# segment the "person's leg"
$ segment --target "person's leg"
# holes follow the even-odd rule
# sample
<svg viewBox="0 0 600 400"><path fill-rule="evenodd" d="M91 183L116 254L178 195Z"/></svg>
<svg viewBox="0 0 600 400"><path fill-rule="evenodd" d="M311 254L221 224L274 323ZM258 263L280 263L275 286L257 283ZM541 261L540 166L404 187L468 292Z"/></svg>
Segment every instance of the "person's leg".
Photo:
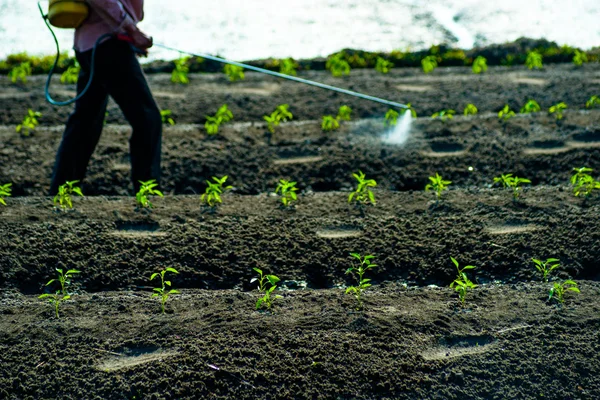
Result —
<svg viewBox="0 0 600 400"><path fill-rule="evenodd" d="M119 55L114 58L119 60L119 64L114 66L114 73L108 84L108 90L110 95L120 107L133 129L130 139L131 176L136 193L140 186L139 181L145 181L153 179L159 181L161 172L160 168L161 154L162 120L159 109L148 86L147 82L137 58L129 46L121 42L115 52Z"/></svg>
<svg viewBox="0 0 600 400"><path fill-rule="evenodd" d="M68 181L83 179L91 156L98 142L101 133L108 100L108 92L102 81L102 63L96 61L96 71L91 86L84 96L75 103L75 109L68 119L56 157L49 194L54 195L58 192L58 187ZM91 51L76 54L81 67L77 85L77 93L79 94L88 82L91 62ZM101 54L97 54L98 61Z"/></svg>

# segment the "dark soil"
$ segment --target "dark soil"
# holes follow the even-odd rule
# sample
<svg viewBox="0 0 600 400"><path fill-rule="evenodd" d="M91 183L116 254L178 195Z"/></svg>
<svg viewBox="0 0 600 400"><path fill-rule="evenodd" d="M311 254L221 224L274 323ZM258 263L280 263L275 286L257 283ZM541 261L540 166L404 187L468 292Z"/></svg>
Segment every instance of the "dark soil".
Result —
<svg viewBox="0 0 600 400"><path fill-rule="evenodd" d="M600 201L597 194L586 200L573 196L569 182L573 166L600 169L600 110L582 111L584 101L600 91L600 67L556 65L534 72L518 68L491 68L488 74L474 77L467 68L442 68L427 76L408 68L383 76L367 70L353 71L351 77L337 80L321 72L303 72L302 76L393 99L412 102L422 116L475 102L482 114L445 121L418 118L405 145L382 142L385 107L249 73L246 81L233 84L216 75L194 75L190 87L173 86L162 73L149 78L161 107L172 109L178 125L164 129L162 186L166 198L155 198L153 211L137 210L130 192L128 142L129 131L112 105L108 124L82 186L86 198L74 198L74 210L57 212L46 194L54 156L68 110L45 107L38 77L24 88L0 82L0 139L0 183L13 182L14 195L0 211L0 399L512 399L595 400L600 398ZM358 311L344 288L355 282L344 272L353 263L349 253L373 254L378 267L366 274L374 283L365 295L365 311ZM73 279L73 298L62 304L60 320L54 316L52 306L38 298L57 268L78 268L82 273ZM531 97L545 107L563 100L571 106L559 123L544 112L499 122L494 112L508 102L516 110ZM282 278L273 312L254 311L256 300L253 266ZM359 210L346 203L358 169L377 181L376 205ZM171 298L164 316L152 294L151 273L170 266L181 272L168 278L182 293ZM199 200L209 178L224 175L234 187L217 210L203 210ZM457 274L450 257L477 267L467 274L479 286L468 293L464 310L449 285ZM207 138L200 123L226 101L237 118L214 138ZM260 118L280 103L289 103L296 121L279 126L270 139ZM320 132L320 116L336 112L343 103L353 107L355 120L333 133ZM299 182L299 200L292 210L281 210L273 190L281 177ZM531 179L516 203L508 191L490 185L503 172ZM13 129L30 106L44 113L41 127L30 137L19 137ZM547 299L551 284L574 278L582 293L568 293L562 307ZM422 189L436 171L453 183L440 201ZM531 259L560 258L550 283L542 283Z"/></svg>

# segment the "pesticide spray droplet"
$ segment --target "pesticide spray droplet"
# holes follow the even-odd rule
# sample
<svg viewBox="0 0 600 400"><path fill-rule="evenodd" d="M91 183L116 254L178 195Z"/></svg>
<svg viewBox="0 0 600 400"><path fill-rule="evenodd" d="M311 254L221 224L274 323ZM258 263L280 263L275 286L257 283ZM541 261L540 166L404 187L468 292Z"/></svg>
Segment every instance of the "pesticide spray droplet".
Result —
<svg viewBox="0 0 600 400"><path fill-rule="evenodd" d="M408 139L410 135L410 131L412 123L412 117L411 112L407 109L399 119L396 125L392 129L384 138L384 142L399 145L403 145Z"/></svg>

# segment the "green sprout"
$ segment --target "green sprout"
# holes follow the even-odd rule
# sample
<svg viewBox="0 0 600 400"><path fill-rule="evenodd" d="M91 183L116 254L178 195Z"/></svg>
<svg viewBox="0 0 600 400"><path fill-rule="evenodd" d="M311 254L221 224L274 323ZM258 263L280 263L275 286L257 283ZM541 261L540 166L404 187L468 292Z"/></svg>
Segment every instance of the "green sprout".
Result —
<svg viewBox="0 0 600 400"><path fill-rule="evenodd" d="M510 109L509 105L507 104L506 104L503 109L498 112L498 118L505 122L516 115L514 111Z"/></svg>
<svg viewBox="0 0 600 400"><path fill-rule="evenodd" d="M213 177L212 178L214 182L206 181L207 185L208 185L201 197L201 202L209 207L214 207L222 203L221 194L226 190L232 189L232 186L223 187L223 184L227 181L228 176L226 175L221 178Z"/></svg>
<svg viewBox="0 0 600 400"><path fill-rule="evenodd" d="M474 61L472 67L472 69L473 73L477 74L481 74L482 72L486 72L488 68L487 64L487 60L486 58L482 56L478 56Z"/></svg>
<svg viewBox="0 0 600 400"><path fill-rule="evenodd" d="M366 179L366 175L361 171L359 169L358 173L353 173L352 175L357 181L357 186L355 190L349 195L348 200L348 204L354 201L357 206L363 206L369 204L375 205L376 203L374 193L369 189L372 187L377 187L377 182L373 179Z"/></svg>
<svg viewBox="0 0 600 400"><path fill-rule="evenodd" d="M531 99L527 101L527 103L520 109L520 113L533 113L541 111L541 107L539 105L535 100Z"/></svg>
<svg viewBox="0 0 600 400"><path fill-rule="evenodd" d="M436 172L435 176L428 177L431 183L425 186L425 191L429 191L432 190L436 192L436 197L438 201L440 200L442 195L443 191L448 189L448 186L453 182L445 180Z"/></svg>
<svg viewBox="0 0 600 400"><path fill-rule="evenodd" d="M562 120L563 116L563 111L567 109L569 107L563 102L561 102L554 105L549 108L549 114L554 114L557 121Z"/></svg>
<svg viewBox="0 0 600 400"><path fill-rule="evenodd" d="M162 123L164 124L168 123L170 125L175 125L175 122L173 118L172 117L172 111L167 109L168 110L161 110L160 112Z"/></svg>
<svg viewBox="0 0 600 400"><path fill-rule="evenodd" d="M353 266L347 269L345 274L352 274L356 279L359 285L355 286L351 286L346 289L346 294L353 293L357 301L357 310L361 310L363 306L362 299L362 295L365 290L372 285L369 283L372 279L363 278L364 274L370 269L377 267L377 264L372 264L371 261L374 257L373 255L365 255L364 257L357 253L350 253L351 256L357 259L360 264L358 267Z"/></svg>
<svg viewBox="0 0 600 400"><path fill-rule="evenodd" d="M276 60L276 64L278 64L280 69L279 70L280 73L288 75L295 76L297 75L297 71L298 65L292 58L287 58L280 60Z"/></svg>
<svg viewBox="0 0 600 400"><path fill-rule="evenodd" d="M277 298L283 298L279 295L272 296L272 293L276 290L277 286L276 285L281 279L274 275L264 275L262 270L258 268L253 268L253 270L259 274L259 277L252 278L250 282L251 283L258 281L258 289L260 293L263 293L263 297L259 298L256 303L256 310L260 310L263 306L270 310L272 306L273 300ZM268 284L271 287L267 287Z"/></svg>
<svg viewBox="0 0 600 400"><path fill-rule="evenodd" d="M351 121L351 116L352 110L349 106L345 105L344 105L339 108L339 110L336 119L339 120Z"/></svg>
<svg viewBox="0 0 600 400"><path fill-rule="evenodd" d="M580 168L573 168L574 174L571 176L570 181L573 186L573 192L576 197L583 196L587 198L592 194L595 189L600 189L600 182L595 180L590 173L594 170L585 166Z"/></svg>
<svg viewBox="0 0 600 400"><path fill-rule="evenodd" d="M10 71L8 75L12 83L16 83L19 79L23 83L27 83L27 76L30 76L32 74L32 70L30 62L21 62L20 65L13 67Z"/></svg>
<svg viewBox="0 0 600 400"><path fill-rule="evenodd" d="M189 79L188 75L189 71L189 64L190 56L182 56L177 60L173 60L174 68L171 75L171 83L187 84L189 83Z"/></svg>
<svg viewBox="0 0 600 400"><path fill-rule="evenodd" d="M10 197L12 188L11 190L12 183L6 183L8 184L0 185L0 204L7 206L7 204L4 198L6 197Z"/></svg>
<svg viewBox="0 0 600 400"><path fill-rule="evenodd" d="M80 273L79 270L72 269L65 272L61 269L57 269L58 277L49 281L45 286L49 286L55 282L59 282L60 288L53 294L41 294L38 298L42 299L46 299L55 306L56 317L59 318L59 306L61 302L70 299L71 295L67 292L67 288L70 286L71 282L72 275Z"/></svg>
<svg viewBox="0 0 600 400"><path fill-rule="evenodd" d="M527 54L527 55L525 63L528 69L532 70L533 69L541 69L543 66L543 61L542 63L543 58L541 54L536 51L532 51Z"/></svg>
<svg viewBox="0 0 600 400"><path fill-rule="evenodd" d="M321 127L323 131L332 131L338 129L340 126L338 120L331 115L327 115L322 117L322 122Z"/></svg>
<svg viewBox="0 0 600 400"><path fill-rule="evenodd" d="M532 260L537 270L542 274L542 278L544 282L548 282L548 277L551 272L559 267L560 263L558 259L553 258L549 258L544 261L532 258Z"/></svg>
<svg viewBox="0 0 600 400"><path fill-rule="evenodd" d="M421 62L422 68L425 74L429 73L433 71L438 67L438 63L437 58L436 56L430 55L431 56L427 56L421 60Z"/></svg>
<svg viewBox="0 0 600 400"><path fill-rule="evenodd" d="M74 63L75 64L70 66L62 73L60 78L60 82L64 84L76 84L78 80L79 74L81 69L79 64L76 60Z"/></svg>
<svg viewBox="0 0 600 400"><path fill-rule="evenodd" d="M227 104L223 104L218 110L214 116L206 116L205 128L207 131L208 135L215 135L219 132L219 127L224 123L231 121L233 118L233 114L228 108Z"/></svg>
<svg viewBox="0 0 600 400"><path fill-rule="evenodd" d="M558 303L563 304L564 302L564 296L566 292L571 291L578 293L581 293L576 282L572 280L566 280L562 283L556 282L552 287L549 292L549 296L548 300L555 299Z"/></svg>
<svg viewBox="0 0 600 400"><path fill-rule="evenodd" d="M595 95L593 95L593 97L592 95L588 101L587 100L585 106L587 109L591 109L596 107L600 107L600 97Z"/></svg>
<svg viewBox="0 0 600 400"><path fill-rule="evenodd" d="M431 118L434 119L438 118L442 121L444 122L453 118L456 113L455 110L449 109L445 110L442 110L432 114Z"/></svg>
<svg viewBox="0 0 600 400"><path fill-rule="evenodd" d="M471 115L475 115L478 113L478 109L477 108L474 104L470 103L464 108L463 114L466 116Z"/></svg>
<svg viewBox="0 0 600 400"><path fill-rule="evenodd" d="M393 62L388 61L381 57L377 57L375 69L379 72L383 74L387 74L394 66Z"/></svg>
<svg viewBox="0 0 600 400"><path fill-rule="evenodd" d="M344 75L349 75L351 69L349 64L344 58L344 53L339 53L334 55L330 56L326 63L326 68L331 72L333 77L341 77Z"/></svg>
<svg viewBox="0 0 600 400"><path fill-rule="evenodd" d="M586 53L576 49L572 60L574 64L578 67L583 65L583 63L587 63L588 62L588 58Z"/></svg>
<svg viewBox="0 0 600 400"><path fill-rule="evenodd" d="M226 64L224 67L224 72L228 77L231 82L234 82L240 80L244 80L245 76L243 67L242 67L235 65L230 64Z"/></svg>
<svg viewBox="0 0 600 400"><path fill-rule="evenodd" d="M148 197L148 196L153 195L163 197L163 193L155 188L159 186L155 179L146 181L138 181L140 184L140 188L136 195L136 201L138 206L142 208L152 208L153 206Z"/></svg>
<svg viewBox="0 0 600 400"><path fill-rule="evenodd" d="M524 183L530 184L531 182L529 179L521 178L517 176L513 176L513 174L503 174L499 177L493 177L494 185L498 183L502 184L503 188L511 188L513 192L513 201L517 201L520 193L522 191L521 184L526 184Z"/></svg>
<svg viewBox="0 0 600 400"><path fill-rule="evenodd" d="M167 267L159 272L153 273L150 278L151 281L155 279L159 275L161 279L161 287L153 288L154 293L150 297L160 297L161 301L161 310L164 315L165 312L165 305L170 295L175 294L179 294L180 292L176 290L166 288L172 286L171 281L165 280L165 276L166 272L178 274L178 271L171 267Z"/></svg>
<svg viewBox="0 0 600 400"><path fill-rule="evenodd" d="M459 297L462 307L466 306L465 305L466 295L469 290L473 289L478 286L471 281L470 281L464 271L477 268L474 266L468 265L462 268L460 268L458 261L452 257L450 257L457 269L458 274L456 279L450 284L450 288L454 288L458 293Z"/></svg>
<svg viewBox="0 0 600 400"><path fill-rule="evenodd" d="M417 114L415 109L412 107L411 103L408 103L406 104L407 108L402 108L399 113L399 115L404 115L405 112L410 111L412 118L417 118ZM392 111L394 110L389 110ZM387 117L387 114L386 115Z"/></svg>
<svg viewBox="0 0 600 400"><path fill-rule="evenodd" d="M400 114L396 111L392 109L390 109L385 113L385 118L384 125L390 126L394 126L397 124L397 120Z"/></svg>
<svg viewBox="0 0 600 400"><path fill-rule="evenodd" d="M297 201L297 195L296 193L299 189L295 186L297 182L289 181L281 179L277 185L275 193L279 193L281 196L281 202L284 208L290 207L294 201Z"/></svg>
<svg viewBox="0 0 600 400"><path fill-rule="evenodd" d="M282 104L277 107L270 115L266 115L262 118L268 123L268 129L271 133L275 133L275 127L279 125L281 122L285 122L292 119L294 115L288 110L289 104Z"/></svg>
<svg viewBox="0 0 600 400"><path fill-rule="evenodd" d="M32 130L33 132L39 124L38 118L42 117L42 114L39 112L35 112L31 109L28 109L28 113L24 118L21 124L16 127L16 133L20 133L24 136L29 136Z"/></svg>
<svg viewBox="0 0 600 400"><path fill-rule="evenodd" d="M73 205L71 196L74 194L84 197L80 187L74 186L80 180L75 180L73 181L68 181L64 184L59 186L58 191L53 200L54 206L59 205L61 209L66 210L66 208L73 208Z"/></svg>

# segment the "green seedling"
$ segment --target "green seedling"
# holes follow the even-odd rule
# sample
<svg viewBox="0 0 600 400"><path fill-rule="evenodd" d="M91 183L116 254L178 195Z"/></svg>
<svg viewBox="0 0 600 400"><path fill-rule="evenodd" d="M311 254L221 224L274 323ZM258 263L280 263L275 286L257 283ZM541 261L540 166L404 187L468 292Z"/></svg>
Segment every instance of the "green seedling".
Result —
<svg viewBox="0 0 600 400"><path fill-rule="evenodd" d="M466 295L468 291L473 289L478 286L471 281L470 281L464 271L467 270L475 269L475 266L468 265L462 268L460 268L458 261L452 257L450 257L457 269L458 274L456 279L450 284L450 288L454 288L458 293L459 297L462 307L466 306L465 305Z"/></svg>
<svg viewBox="0 0 600 400"><path fill-rule="evenodd" d="M233 118L233 114L228 108L227 104L223 104L218 110L214 116L206 116L205 128L207 131L208 135L216 135L218 132L221 125L232 120Z"/></svg>
<svg viewBox="0 0 600 400"><path fill-rule="evenodd" d="M436 197L438 201L440 200L442 195L443 191L448 189L448 186L453 182L445 180L436 172L435 176L429 177L431 183L426 185L425 191L430 191L432 190L436 192Z"/></svg>
<svg viewBox="0 0 600 400"><path fill-rule="evenodd" d="M12 183L6 183L8 184L0 185L0 204L7 206L7 204L5 200L6 197L10 197L11 195L11 189Z"/></svg>
<svg viewBox="0 0 600 400"><path fill-rule="evenodd" d="M281 202L283 206L287 208L291 206L293 202L297 201L297 195L296 193L299 189L295 186L297 182L289 181L281 179L278 184L276 188L276 193L280 194L281 198Z"/></svg>
<svg viewBox="0 0 600 400"><path fill-rule="evenodd" d="M387 126L394 126L397 124L397 120L400 114L396 111L392 109L390 109L386 112L385 116L384 125Z"/></svg>
<svg viewBox="0 0 600 400"><path fill-rule="evenodd" d="M571 291L578 293L580 293L580 289L578 288L578 284L572 280L566 280L562 283L556 282L552 287L549 292L549 301L553 299L557 301L558 303L563 304L564 302L564 296L566 292Z"/></svg>
<svg viewBox="0 0 600 400"><path fill-rule="evenodd" d="M297 75L297 71L298 65L292 58L285 58L287 59L277 60L276 64L280 65L279 66L279 71L280 73L292 76L296 76Z"/></svg>
<svg viewBox="0 0 600 400"><path fill-rule="evenodd" d="M81 69L79 64L76 60L74 64L74 65L68 67L67 70L62 73L60 78L60 82L64 84L76 84L78 80L79 74Z"/></svg>
<svg viewBox="0 0 600 400"><path fill-rule="evenodd" d="M539 105L535 100L531 99L520 109L520 113L533 113L541 111L541 107Z"/></svg>
<svg viewBox="0 0 600 400"><path fill-rule="evenodd" d="M188 75L189 71L189 63L190 57L186 56L181 56L178 60L174 60L174 68L171 75L171 82L179 84L189 84L189 79Z"/></svg>
<svg viewBox="0 0 600 400"><path fill-rule="evenodd" d="M563 102L561 102L554 105L549 108L549 113L550 115L554 114L557 121L562 120L563 116L563 111L567 109L569 107Z"/></svg>
<svg viewBox="0 0 600 400"><path fill-rule="evenodd" d="M376 61L376 65L375 67L376 71L377 71L383 74L387 74L394 66L393 62L388 61L381 57L378 57Z"/></svg>
<svg viewBox="0 0 600 400"><path fill-rule="evenodd" d="M430 55L431 56L427 56L421 60L421 62L422 68L425 74L429 73L433 71L438 67L438 63L437 58L436 56Z"/></svg>
<svg viewBox="0 0 600 400"><path fill-rule="evenodd" d="M516 115L514 111L511 110L508 104L506 104L503 109L498 112L498 118L504 122L508 121L508 120Z"/></svg>
<svg viewBox="0 0 600 400"><path fill-rule="evenodd" d="M352 110L349 106L345 105L344 105L339 108L339 110L336 119L339 120L349 121L351 120L351 116Z"/></svg>
<svg viewBox="0 0 600 400"><path fill-rule="evenodd" d="M333 77L341 77L344 75L349 75L351 70L349 63L345 60L343 54L338 53L332 56L327 60L326 64L326 68L331 72Z"/></svg>
<svg viewBox="0 0 600 400"><path fill-rule="evenodd" d="M201 203L209 207L214 207L222 203L221 195L222 195L224 191L232 189L232 186L223 187L223 183L224 184L229 176L223 176L222 178L212 177L212 180L215 182L206 181L207 185L208 185L201 197Z"/></svg>
<svg viewBox="0 0 600 400"><path fill-rule="evenodd" d="M275 127L279 125L281 122L285 122L292 119L294 115L288 110L289 104L282 104L277 107L270 115L266 115L262 118L268 123L268 129L271 133L275 133Z"/></svg>
<svg viewBox="0 0 600 400"><path fill-rule="evenodd" d="M20 65L13 67L10 71L8 75L12 83L16 83L19 79L23 83L27 83L27 76L31 76L32 70L30 62L21 62Z"/></svg>
<svg viewBox="0 0 600 400"><path fill-rule="evenodd" d="M405 112L409 111L411 114L412 118L417 118L417 114L415 109L412 107L411 103L408 103L406 104L407 108L400 109L399 115L404 115ZM392 111L394 110L389 110Z"/></svg>
<svg viewBox="0 0 600 400"><path fill-rule="evenodd" d="M168 124L172 126L175 125L175 122L173 118L172 117L172 111L167 109L168 110L162 110L160 111L161 119L163 124Z"/></svg>
<svg viewBox="0 0 600 400"><path fill-rule="evenodd" d="M572 60L575 65L579 67L588 62L588 58L586 53L576 49Z"/></svg>
<svg viewBox="0 0 600 400"><path fill-rule="evenodd" d="M367 279L363 277L366 272L371 269L377 267L377 264L372 264L371 261L374 257L373 255L365 255L364 257L357 253L350 253L351 256L357 259L360 264L357 266L352 266L346 270L346 274L352 274L356 279L359 285L355 286L351 286L346 289L346 294L353 293L357 301L357 310L361 310L363 308L362 297L363 292L368 288L372 286L370 283L371 279Z"/></svg>
<svg viewBox="0 0 600 400"><path fill-rule="evenodd" d="M482 56L478 56L474 61L472 67L472 69L473 73L477 74L481 74L482 72L486 72L488 68L487 64L487 60L486 58Z"/></svg>
<svg viewBox="0 0 600 400"><path fill-rule="evenodd" d="M554 258L549 258L543 261L536 259L532 259L533 262L537 270L542 274L542 278L544 282L548 282L548 278L550 274L553 270L559 268L560 264L559 260Z"/></svg>
<svg viewBox="0 0 600 400"><path fill-rule="evenodd" d="M155 179L145 181L139 181L140 185L140 189L136 194L136 200L138 207L143 208L151 208L154 206L149 199L148 196L152 195L156 196L163 197L163 193L155 188L159 186Z"/></svg>
<svg viewBox="0 0 600 400"><path fill-rule="evenodd" d="M323 131L332 131L338 129L340 126L339 121L331 115L327 115L322 117L322 122L321 127Z"/></svg>
<svg viewBox="0 0 600 400"><path fill-rule="evenodd" d="M58 277L49 281L45 286L48 286L56 282L60 283L60 288L53 294L41 294L38 298L42 299L46 299L55 306L56 317L59 318L59 306L62 301L65 301L71 298L71 296L67 291L68 285L69 287L71 283L71 279L74 274L78 274L81 272L78 270L72 269L65 272L61 269L56 269Z"/></svg>
<svg viewBox="0 0 600 400"><path fill-rule="evenodd" d="M170 295L175 294L179 294L180 292L176 290L167 288L172 286L171 281L165 280L165 274L168 272L178 274L178 271L171 267L167 267L159 272L153 273L150 278L150 281L154 280L156 277L160 276L161 282L161 286L153 289L154 293L150 297L159 297L161 300L161 310L164 315L165 312L165 305Z"/></svg>
<svg viewBox="0 0 600 400"><path fill-rule="evenodd" d="M54 206L59 205L61 209L66 210L68 206L68 208L73 208L73 205L71 196L74 194L84 197L80 187L74 186L80 180L75 180L73 181L68 181L64 184L59 186L58 191L53 200Z"/></svg>
<svg viewBox="0 0 600 400"><path fill-rule="evenodd" d="M231 82L233 82L245 79L244 68L236 65L228 64L224 65L224 72L228 77Z"/></svg>
<svg viewBox="0 0 600 400"><path fill-rule="evenodd" d="M463 114L466 116L471 115L475 115L478 113L478 109L477 108L474 104L470 103L464 108Z"/></svg>
<svg viewBox="0 0 600 400"><path fill-rule="evenodd" d="M498 184L498 183L502 184L503 188L511 188L513 196L513 201L517 201L519 196L522 189L521 185L526 183L529 184L532 182L529 179L521 178L517 176L513 176L513 174L503 174L499 177L493 178L494 184Z"/></svg>
<svg viewBox="0 0 600 400"><path fill-rule="evenodd" d="M357 186L354 192L351 193L348 198L348 203L352 203L354 201L357 206L364 206L369 204L374 205L376 204L374 193L369 189L372 187L377 187L377 182L373 179L366 179L366 175L361 171L359 169L358 173L353 173L352 175L357 181Z"/></svg>
<svg viewBox="0 0 600 400"><path fill-rule="evenodd" d="M600 107L600 97L595 95L592 95L588 101L586 101L585 106L587 109L591 109L596 107Z"/></svg>
<svg viewBox="0 0 600 400"><path fill-rule="evenodd" d="M580 168L573 168L573 172L575 172L570 179L570 181L573 186L573 192L576 197L585 196L583 197L587 198L592 195L593 191L600 188L600 181L596 181L591 175L593 169L586 167L582 167Z"/></svg>
<svg viewBox="0 0 600 400"><path fill-rule="evenodd" d="M543 66L543 59L542 55L538 52L537 51L533 51L528 53L526 58L525 65L526 65L528 69L532 70L533 69L541 69Z"/></svg>
<svg viewBox="0 0 600 400"><path fill-rule="evenodd" d="M39 124L38 118L42 117L42 114L39 112L35 112L29 108L28 113L24 118L21 124L16 127L16 132L21 134L26 137L30 135L32 131L34 131Z"/></svg>
<svg viewBox="0 0 600 400"><path fill-rule="evenodd" d="M253 268L253 270L259 274L259 277L252 278L250 282L252 283L258 281L258 291L264 295L257 300L256 306L256 310L260 309L264 306L268 310L270 310L272 306L273 300L277 298L283 298L279 295L272 296L272 293L276 290L277 286L276 285L281 279L274 275L264 275L262 270L258 268Z"/></svg>
<svg viewBox="0 0 600 400"><path fill-rule="evenodd" d="M437 118L444 122L453 118L456 113L455 110L449 109L445 110L442 110L433 114L430 118L435 119Z"/></svg>

